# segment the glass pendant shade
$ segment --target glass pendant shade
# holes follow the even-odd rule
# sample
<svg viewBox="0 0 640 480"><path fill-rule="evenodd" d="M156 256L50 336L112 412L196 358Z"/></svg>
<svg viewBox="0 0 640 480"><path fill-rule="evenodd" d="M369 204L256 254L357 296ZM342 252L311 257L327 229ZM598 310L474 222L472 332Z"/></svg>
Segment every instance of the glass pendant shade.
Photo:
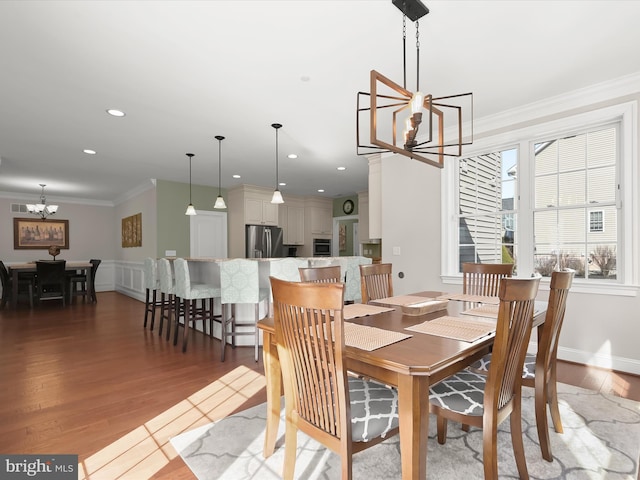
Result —
<svg viewBox="0 0 640 480"><path fill-rule="evenodd" d="M214 205L214 209L223 209L227 208L224 199L221 195L217 195L219 196L217 197Z"/></svg>
<svg viewBox="0 0 640 480"><path fill-rule="evenodd" d="M271 201L272 204L283 204L284 202L284 200L280 191L278 190L280 189L276 189L273 194Z"/></svg>
<svg viewBox="0 0 640 480"><path fill-rule="evenodd" d="M185 215L189 215L189 216L197 214L195 209L193 205L191 204L189 204L186 210Z"/></svg>

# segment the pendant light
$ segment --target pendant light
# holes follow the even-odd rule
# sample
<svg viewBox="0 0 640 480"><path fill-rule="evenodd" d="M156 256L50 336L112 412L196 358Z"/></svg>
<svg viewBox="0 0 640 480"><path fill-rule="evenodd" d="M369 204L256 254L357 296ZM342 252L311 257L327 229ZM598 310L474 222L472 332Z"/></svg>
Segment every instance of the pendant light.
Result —
<svg viewBox="0 0 640 480"><path fill-rule="evenodd" d="M273 123L271 126L275 129L276 135L276 179L275 190L272 197L271 202L273 204L280 204L284 203L282 195L279 189L278 160L278 130L283 126L278 123Z"/></svg>
<svg viewBox="0 0 640 480"><path fill-rule="evenodd" d="M213 208L216 209L227 209L224 199L221 194L221 141L226 138L223 136L218 135L214 137L219 141L219 185L218 195Z"/></svg>
<svg viewBox="0 0 640 480"><path fill-rule="evenodd" d="M192 180L191 172L192 158L195 155L191 153L186 153L186 154L189 158L189 204L186 210L185 215L190 215L188 216L196 215L196 211L192 203L192 184L191 180Z"/></svg>

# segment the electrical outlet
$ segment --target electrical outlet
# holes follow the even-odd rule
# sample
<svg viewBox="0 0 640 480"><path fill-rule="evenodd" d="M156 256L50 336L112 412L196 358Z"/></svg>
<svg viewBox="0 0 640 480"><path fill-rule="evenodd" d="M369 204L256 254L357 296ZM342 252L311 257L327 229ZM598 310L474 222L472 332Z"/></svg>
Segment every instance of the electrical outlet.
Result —
<svg viewBox="0 0 640 480"><path fill-rule="evenodd" d="M393 247L393 255L397 256L401 255L401 248L399 247Z"/></svg>
<svg viewBox="0 0 640 480"><path fill-rule="evenodd" d="M175 257L176 255L176 250L165 250L165 256L168 257Z"/></svg>

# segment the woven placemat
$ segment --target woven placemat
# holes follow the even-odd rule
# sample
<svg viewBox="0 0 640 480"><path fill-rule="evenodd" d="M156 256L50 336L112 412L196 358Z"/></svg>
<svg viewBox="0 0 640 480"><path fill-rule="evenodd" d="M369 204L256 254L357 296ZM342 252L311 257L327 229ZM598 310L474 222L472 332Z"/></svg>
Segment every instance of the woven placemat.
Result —
<svg viewBox="0 0 640 480"><path fill-rule="evenodd" d="M346 322L344 324L345 344L357 348L368 351L372 351L383 347L406 339L412 337L412 335L357 324Z"/></svg>
<svg viewBox="0 0 640 480"><path fill-rule="evenodd" d="M500 301L498 297L476 295L453 293L446 293L436 298L440 300L444 299L462 301L498 305Z"/></svg>
<svg viewBox="0 0 640 480"><path fill-rule="evenodd" d="M495 325L481 321L448 316L444 316L406 328L406 330L454 339L468 342L472 342L494 332L495 330Z"/></svg>
<svg viewBox="0 0 640 480"><path fill-rule="evenodd" d="M403 296L397 296L389 297L373 300L372 299L371 303L385 304L390 305L405 306L424 302L429 300L433 300L433 298L417 296L413 295L405 295Z"/></svg>
<svg viewBox="0 0 640 480"><path fill-rule="evenodd" d="M461 312L462 314L467 315L486 317L493 318L497 318L499 311L499 305L483 305Z"/></svg>
<svg viewBox="0 0 640 480"><path fill-rule="evenodd" d="M393 310L393 308L379 306L375 305L361 304L348 304L343 307L343 318L347 320L355 318L360 317L382 313Z"/></svg>

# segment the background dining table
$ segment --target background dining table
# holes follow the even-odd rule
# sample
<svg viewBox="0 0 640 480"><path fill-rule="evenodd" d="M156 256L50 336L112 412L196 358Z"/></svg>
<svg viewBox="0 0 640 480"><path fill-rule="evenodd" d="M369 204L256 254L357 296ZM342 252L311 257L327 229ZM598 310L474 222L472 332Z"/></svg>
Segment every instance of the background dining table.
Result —
<svg viewBox="0 0 640 480"><path fill-rule="evenodd" d="M411 335L410 337L370 351L355 347L346 342L346 366L349 371L379 380L398 389L400 426L400 444L403 479L426 479L427 461L427 445L429 421L429 386L463 369L488 352L494 340L495 330L472 342L406 330L424 322L445 316L460 317L463 311L478 307L480 303L455 300L449 300L444 309L421 315L404 315L401 305L379 302L379 304L392 308L380 313L348 319L345 312L345 322ZM267 457L274 453L281 408L282 377L276 345L273 318L265 318L257 324L264 334L263 350L267 391L267 422L263 454ZM543 325L546 310L546 302L536 302L533 327ZM425 291L410 295L428 300L447 296L444 292ZM474 317L484 324L490 323L492 319L486 317ZM463 315L468 319L475 318Z"/></svg>
<svg viewBox="0 0 640 480"><path fill-rule="evenodd" d="M12 278L12 304L14 308L17 308L18 294L18 278L21 273L27 273L36 274L36 263L32 262L19 264L9 265L7 267ZM89 273L92 267L90 262L81 261L66 262L65 270L68 272L71 271L76 271L81 272L89 277ZM89 281L87 287L89 289L95 288ZM89 293L92 295L93 291Z"/></svg>

